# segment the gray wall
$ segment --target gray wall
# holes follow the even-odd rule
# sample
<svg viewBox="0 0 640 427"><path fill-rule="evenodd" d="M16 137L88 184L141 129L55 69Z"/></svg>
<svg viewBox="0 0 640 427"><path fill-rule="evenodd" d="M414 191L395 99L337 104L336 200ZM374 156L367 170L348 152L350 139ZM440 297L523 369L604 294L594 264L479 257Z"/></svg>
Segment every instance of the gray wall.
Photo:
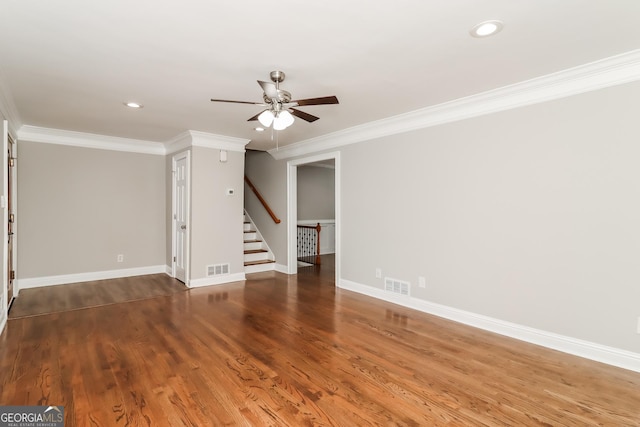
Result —
<svg viewBox="0 0 640 427"><path fill-rule="evenodd" d="M331 168L316 166L306 166L305 165L297 167L297 213L299 221L306 220L318 220L335 219L335 170Z"/></svg>
<svg viewBox="0 0 640 427"><path fill-rule="evenodd" d="M165 161L164 156L121 152L19 141L18 191L19 219L18 278L30 278L165 265ZM124 262L116 263L116 254L124 254Z"/></svg>
<svg viewBox="0 0 640 427"><path fill-rule="evenodd" d="M219 150L192 146L191 171L191 221L190 225L191 261L190 279L194 280L206 277L206 266L215 264L230 263L230 274L244 272L243 241L243 206L244 190L243 185L244 153L240 152L228 151L228 161L224 163L219 162ZM235 195L231 196L226 195L226 189L235 189Z"/></svg>
<svg viewBox="0 0 640 427"><path fill-rule="evenodd" d="M632 83L576 96L343 147L341 151L341 266L343 279L381 289L384 282L375 278L375 268L382 268L383 275L412 282L412 296L518 324L640 353L640 339L636 332L640 297L640 120L640 83ZM248 172L270 173L261 186L276 201L286 193L286 162L270 160L262 156L247 164ZM418 275L426 277L426 289L416 287Z"/></svg>

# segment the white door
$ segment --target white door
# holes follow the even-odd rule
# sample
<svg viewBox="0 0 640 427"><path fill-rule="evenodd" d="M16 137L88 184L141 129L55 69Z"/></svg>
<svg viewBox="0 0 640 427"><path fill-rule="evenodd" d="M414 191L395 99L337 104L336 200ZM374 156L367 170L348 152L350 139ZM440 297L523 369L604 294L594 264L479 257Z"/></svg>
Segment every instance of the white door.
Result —
<svg viewBox="0 0 640 427"><path fill-rule="evenodd" d="M189 260L188 241L189 234L188 230L189 194L189 152L185 152L173 158L174 185L173 195L174 201L174 236L173 249L174 247L173 267L174 277L187 284L187 272Z"/></svg>

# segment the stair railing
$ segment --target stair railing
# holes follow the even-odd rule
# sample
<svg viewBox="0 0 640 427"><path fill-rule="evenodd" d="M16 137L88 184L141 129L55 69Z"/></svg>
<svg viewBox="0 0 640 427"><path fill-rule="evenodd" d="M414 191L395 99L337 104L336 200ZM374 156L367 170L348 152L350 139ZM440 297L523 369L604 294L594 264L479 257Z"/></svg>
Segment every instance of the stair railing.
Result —
<svg viewBox="0 0 640 427"><path fill-rule="evenodd" d="M301 261L317 265L321 265L320 248L320 236L321 226L318 222L317 226L299 225L297 227L297 242L298 260Z"/></svg>
<svg viewBox="0 0 640 427"><path fill-rule="evenodd" d="M249 187L254 193L272 219L278 225L281 221L275 214L257 189L246 175L244 177L245 181Z"/></svg>

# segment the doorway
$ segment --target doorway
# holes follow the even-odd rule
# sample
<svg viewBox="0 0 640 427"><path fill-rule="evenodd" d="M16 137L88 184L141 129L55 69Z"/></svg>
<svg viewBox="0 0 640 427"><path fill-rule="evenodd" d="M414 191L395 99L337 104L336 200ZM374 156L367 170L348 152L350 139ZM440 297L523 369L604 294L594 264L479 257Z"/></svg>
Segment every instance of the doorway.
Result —
<svg viewBox="0 0 640 427"><path fill-rule="evenodd" d="M288 195L287 199L288 235L288 274L298 274L297 255L297 235L298 213L298 197L297 192L298 188L297 177L298 167L307 164L333 160L335 169L335 187L334 191L335 203L335 281L336 287L339 283L340 273L341 221L340 196L340 178L341 174L340 157L340 152L332 152L312 156L304 158L292 160L287 163L287 191Z"/></svg>

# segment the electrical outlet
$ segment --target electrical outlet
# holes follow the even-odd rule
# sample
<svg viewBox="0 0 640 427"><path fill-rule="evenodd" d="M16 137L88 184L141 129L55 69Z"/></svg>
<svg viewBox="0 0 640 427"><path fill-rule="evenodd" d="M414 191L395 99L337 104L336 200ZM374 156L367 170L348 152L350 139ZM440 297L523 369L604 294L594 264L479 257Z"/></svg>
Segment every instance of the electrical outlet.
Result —
<svg viewBox="0 0 640 427"><path fill-rule="evenodd" d="M118 254L117 257L117 262L120 263L124 261L124 255L122 254Z"/></svg>
<svg viewBox="0 0 640 427"><path fill-rule="evenodd" d="M376 268L375 272L375 276L376 278L381 279L382 277L382 272L380 268Z"/></svg>
<svg viewBox="0 0 640 427"><path fill-rule="evenodd" d="M418 279L418 284L420 288L426 288L426 281L425 277L421 276L419 276Z"/></svg>

